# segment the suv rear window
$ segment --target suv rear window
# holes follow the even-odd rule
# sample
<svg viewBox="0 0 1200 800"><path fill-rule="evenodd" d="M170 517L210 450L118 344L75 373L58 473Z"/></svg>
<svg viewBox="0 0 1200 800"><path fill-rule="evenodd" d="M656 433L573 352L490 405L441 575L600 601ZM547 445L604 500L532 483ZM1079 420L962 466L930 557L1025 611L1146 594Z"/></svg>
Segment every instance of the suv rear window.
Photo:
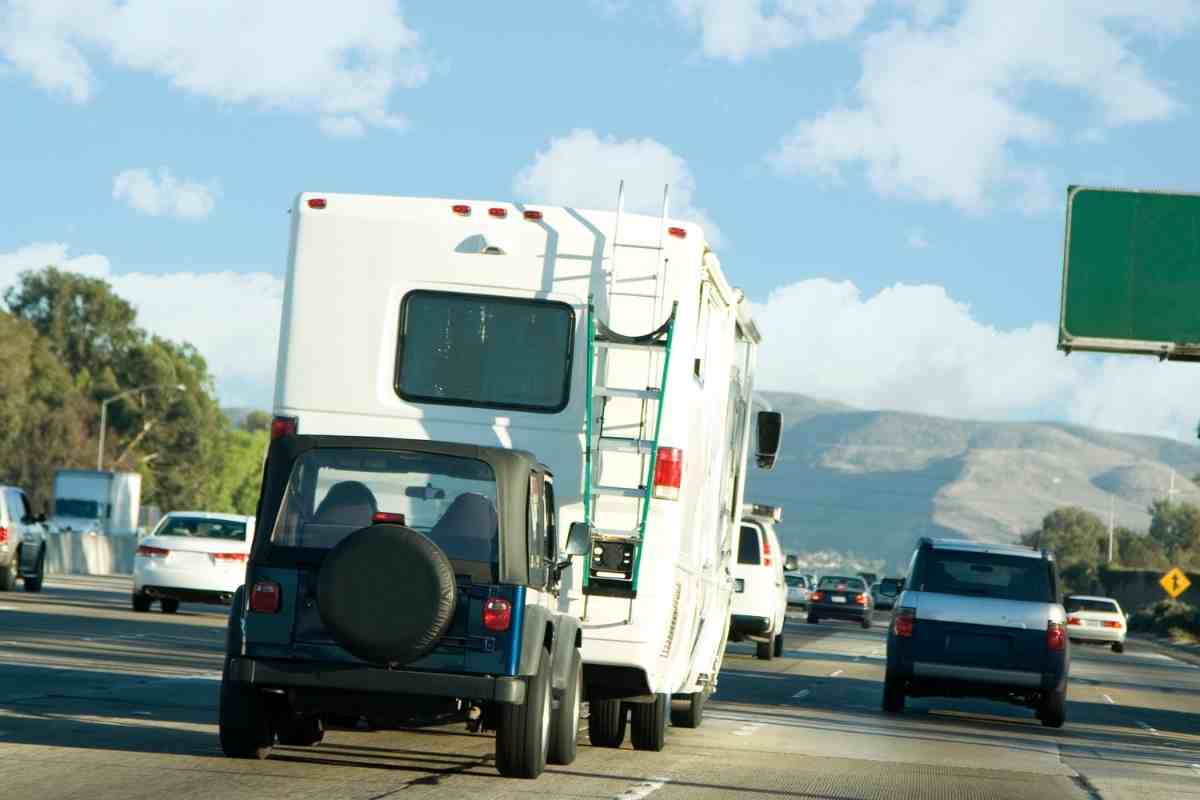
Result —
<svg viewBox="0 0 1200 800"><path fill-rule="evenodd" d="M422 290L410 292L402 303L395 389L402 398L411 402L449 404L550 413L561 411L568 403L575 311L563 302Z"/></svg>
<svg viewBox="0 0 1200 800"><path fill-rule="evenodd" d="M1051 563L1041 558L1007 554L933 548L922 550L917 560L911 585L922 591L935 593L1049 603L1055 599Z"/></svg>
<svg viewBox="0 0 1200 800"><path fill-rule="evenodd" d="M495 477L490 465L474 459L416 452L340 448L308 450L295 461L271 537L273 546L329 550L355 530L370 526L375 513L403 514L406 525L434 539L450 559L498 564L498 532Z"/></svg>
<svg viewBox="0 0 1200 800"><path fill-rule="evenodd" d="M758 529L752 526L741 526L738 554L738 564L760 565L760 545Z"/></svg>
<svg viewBox="0 0 1200 800"><path fill-rule="evenodd" d="M818 588L823 590L838 591L853 591L862 592L866 590L865 582L860 578L832 576L821 577Z"/></svg>
<svg viewBox="0 0 1200 800"><path fill-rule="evenodd" d="M1065 609L1068 613L1083 612L1100 612L1119 613L1118 607L1114 601L1097 599L1087 599L1071 597L1067 597L1064 602Z"/></svg>

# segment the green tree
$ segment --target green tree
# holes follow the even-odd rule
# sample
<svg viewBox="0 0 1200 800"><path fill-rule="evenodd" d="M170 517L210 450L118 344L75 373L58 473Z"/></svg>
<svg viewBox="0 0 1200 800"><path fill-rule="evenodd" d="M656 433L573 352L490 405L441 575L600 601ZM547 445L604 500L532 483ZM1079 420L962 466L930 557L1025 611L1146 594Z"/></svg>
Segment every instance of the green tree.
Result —
<svg viewBox="0 0 1200 800"><path fill-rule="evenodd" d="M252 515L256 512L264 460L269 442L268 431L260 430L252 432L243 430L232 430L227 432L223 451L224 461L217 496L212 505L213 510Z"/></svg>
<svg viewBox="0 0 1200 800"><path fill-rule="evenodd" d="M1106 525L1097 515L1078 507L1065 507L1056 509L1045 516L1041 528L1021 537L1024 544L1053 552L1059 565L1059 572L1064 582L1071 591L1087 591L1095 580L1100 563L1106 558L1108 533Z"/></svg>
<svg viewBox="0 0 1200 800"><path fill-rule="evenodd" d="M1115 541L1116 559L1122 566L1150 569L1161 569L1167 566L1168 560L1164 551L1159 543L1145 534L1138 534L1131 530L1118 527L1115 533Z"/></svg>
<svg viewBox="0 0 1200 800"><path fill-rule="evenodd" d="M1200 550L1200 507L1186 502L1173 502L1166 500L1155 500L1148 510L1151 515L1151 525L1149 531L1149 537L1160 545L1170 560L1177 560L1182 554L1192 551Z"/></svg>
<svg viewBox="0 0 1200 800"><path fill-rule="evenodd" d="M270 414L266 412L256 410L248 412L242 421L240 426L242 430L250 432L269 431L271 426L272 418Z"/></svg>

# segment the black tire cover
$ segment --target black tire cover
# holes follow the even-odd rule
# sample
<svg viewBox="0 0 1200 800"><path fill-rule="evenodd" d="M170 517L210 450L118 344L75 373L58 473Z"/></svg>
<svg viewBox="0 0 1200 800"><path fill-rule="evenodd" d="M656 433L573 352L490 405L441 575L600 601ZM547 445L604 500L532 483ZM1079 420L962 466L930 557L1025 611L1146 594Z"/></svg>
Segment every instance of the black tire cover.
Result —
<svg viewBox="0 0 1200 800"><path fill-rule="evenodd" d="M405 526L382 524L360 529L339 542L327 555L317 577L317 600L320 617L333 638L350 653L366 661L402 664L411 662L430 652L448 629L456 611L457 593L454 569L443 551L428 537Z"/></svg>

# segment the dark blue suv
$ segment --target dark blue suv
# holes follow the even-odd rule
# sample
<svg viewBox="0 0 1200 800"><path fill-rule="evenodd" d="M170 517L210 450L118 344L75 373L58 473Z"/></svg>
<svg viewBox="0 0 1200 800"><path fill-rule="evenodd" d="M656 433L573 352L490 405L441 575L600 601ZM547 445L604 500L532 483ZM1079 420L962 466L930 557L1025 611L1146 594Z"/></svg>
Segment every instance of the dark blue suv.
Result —
<svg viewBox="0 0 1200 800"><path fill-rule="evenodd" d="M582 692L581 631L577 619L558 611L559 577L571 558L560 550L552 475L530 452L427 441L296 435L288 420L276 420L265 470L256 531L244 584L231 608L220 700L220 742L229 757L265 758L274 743L307 747L320 742L330 720L397 720L423 709L458 708L472 731L495 730L497 767L504 776L537 777L547 763L568 764L574 761ZM587 530L573 531L566 551L586 547Z"/></svg>
<svg viewBox="0 0 1200 800"><path fill-rule="evenodd" d="M980 697L1017 703L1034 709L1044 726L1060 728L1064 723L1070 652L1055 563L1052 554L1024 547L953 540L921 539L914 554L905 591L897 598L888 637L886 674L882 705L885 712L902 712L906 696Z"/></svg>

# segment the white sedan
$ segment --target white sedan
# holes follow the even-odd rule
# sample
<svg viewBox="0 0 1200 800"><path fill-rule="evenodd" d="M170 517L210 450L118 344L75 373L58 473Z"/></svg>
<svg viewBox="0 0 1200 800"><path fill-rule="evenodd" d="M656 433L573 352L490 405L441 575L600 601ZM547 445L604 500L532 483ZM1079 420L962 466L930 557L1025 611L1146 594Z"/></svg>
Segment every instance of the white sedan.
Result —
<svg viewBox="0 0 1200 800"><path fill-rule="evenodd" d="M1073 595L1064 598L1064 604L1067 615L1067 628L1069 637L1073 641L1090 643L1109 644L1114 652L1120 653L1124 651L1127 629L1127 620L1117 601L1111 598L1091 596Z"/></svg>
<svg viewBox="0 0 1200 800"><path fill-rule="evenodd" d="M222 604L230 603L235 592L244 582L248 554L253 537L255 521L253 517L205 512L174 511L166 515L150 535L140 541L134 560L132 606L136 612L148 611L153 601L158 600L164 613L175 613L181 601Z"/></svg>
<svg viewBox="0 0 1200 800"><path fill-rule="evenodd" d="M808 605L811 587L806 576L791 574L785 574L785 580L787 587L787 602L789 606L798 606L805 607Z"/></svg>

